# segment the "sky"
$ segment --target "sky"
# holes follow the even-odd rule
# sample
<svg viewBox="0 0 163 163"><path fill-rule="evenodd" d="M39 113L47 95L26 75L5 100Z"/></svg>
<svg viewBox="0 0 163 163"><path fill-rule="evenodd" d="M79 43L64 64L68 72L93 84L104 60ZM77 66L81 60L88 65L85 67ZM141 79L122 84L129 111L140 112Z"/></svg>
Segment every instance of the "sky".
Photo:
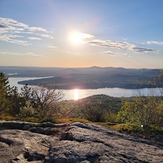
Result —
<svg viewBox="0 0 163 163"><path fill-rule="evenodd" d="M143 68L163 68L163 12L162 8L163 4L163 0L45 0L0 0L0 66L32 66L43 67L89 67L93 66L106 67Z"/></svg>

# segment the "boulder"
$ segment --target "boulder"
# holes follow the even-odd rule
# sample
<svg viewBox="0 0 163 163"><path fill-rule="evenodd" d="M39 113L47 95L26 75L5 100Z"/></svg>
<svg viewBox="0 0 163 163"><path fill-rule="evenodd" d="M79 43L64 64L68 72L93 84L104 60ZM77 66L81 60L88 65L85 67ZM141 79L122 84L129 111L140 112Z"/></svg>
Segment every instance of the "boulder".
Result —
<svg viewBox="0 0 163 163"><path fill-rule="evenodd" d="M93 124L74 123L70 125L60 124L55 127L56 125L49 124L53 127L47 127L48 125L41 126L41 124L33 126L34 130L30 132L31 127L28 131L21 129L9 129L0 127L0 163L29 163L27 162L36 163L98 163L122 163L126 162L135 163L148 163L163 162L163 144L160 144L146 140L120 133L112 129L110 129ZM24 126L27 125L32 126L31 124L25 123ZM36 133L36 130L39 130L39 133Z"/></svg>
<svg viewBox="0 0 163 163"><path fill-rule="evenodd" d="M61 138L62 141L56 142L52 147L50 151L50 157L44 162L51 162L51 160L55 160L58 163L69 163L69 162L73 163L87 161L91 163L101 163L134 162L163 162L163 147L156 144L152 144L151 142L147 140L141 139L120 133L116 131L92 124L88 124L74 123L71 127L67 132L62 133Z"/></svg>
<svg viewBox="0 0 163 163"><path fill-rule="evenodd" d="M36 161L43 162L45 158L48 154L49 146L49 142L50 138L48 136L40 134L33 133L29 131L17 130L18 129L12 130L8 130L4 129L6 130L0 130L0 163L6 163L10 162L19 163L25 163L29 161ZM53 140L59 138L54 137L53 136Z"/></svg>

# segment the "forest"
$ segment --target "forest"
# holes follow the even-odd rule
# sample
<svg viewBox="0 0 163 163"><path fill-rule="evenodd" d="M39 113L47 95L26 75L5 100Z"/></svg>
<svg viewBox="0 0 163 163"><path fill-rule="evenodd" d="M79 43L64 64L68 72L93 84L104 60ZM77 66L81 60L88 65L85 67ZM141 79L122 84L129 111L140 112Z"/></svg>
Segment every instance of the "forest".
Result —
<svg viewBox="0 0 163 163"><path fill-rule="evenodd" d="M88 89L109 88L116 88L114 87L130 89L144 88L148 88L155 87L148 81L153 81L154 77L158 75L160 70L154 69L133 69L115 68L107 67L109 68L94 67L90 67L92 68L72 69L74 68L68 69L64 69L64 73L59 73L56 72L53 76L49 78L39 79L24 81L19 82L19 84L40 85L42 85L48 87L52 87L56 89L72 89L76 88L83 89ZM160 86L158 83L156 85Z"/></svg>
<svg viewBox="0 0 163 163"><path fill-rule="evenodd" d="M153 96L154 91L150 93L149 96L142 96L141 94L135 97L125 98L117 98L104 95L96 95L78 100L77 101L71 100L62 101L63 96L63 92L58 92L50 87L36 87L32 88L26 85L22 88L19 94L17 87L10 87L8 79L3 73L0 73L0 120L16 120L36 122L50 121L55 123L80 121L86 123L99 123L108 127L113 127L113 128L123 132L134 133L142 135L146 135L146 137L150 137L159 138L163 133L163 87L160 87L161 97ZM152 85L163 84L163 72L161 71L157 78L156 82L152 82Z"/></svg>
<svg viewBox="0 0 163 163"><path fill-rule="evenodd" d="M73 88L85 89L110 88L116 88L114 87L131 89L144 88L152 88L156 86L150 83L154 81L155 77L159 75L160 69L129 69L118 67L120 68L108 67L99 67L95 66L86 68L56 68L34 67L10 67L0 66L0 71L4 73L6 76L13 77L40 77L40 79L31 80L25 81L20 81L19 84L30 85L40 85L48 87L52 87L55 89L75 89ZM161 87L160 83L157 83L157 86ZM42 78L41 80L41 77L49 77L47 78Z"/></svg>

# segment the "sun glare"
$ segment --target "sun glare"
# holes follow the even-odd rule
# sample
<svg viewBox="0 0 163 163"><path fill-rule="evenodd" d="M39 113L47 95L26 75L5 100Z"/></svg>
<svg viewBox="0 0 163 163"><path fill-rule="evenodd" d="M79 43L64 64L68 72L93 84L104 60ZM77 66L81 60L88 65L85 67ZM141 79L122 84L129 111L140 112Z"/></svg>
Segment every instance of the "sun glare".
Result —
<svg viewBox="0 0 163 163"><path fill-rule="evenodd" d="M74 100L78 100L79 98L79 91L80 90L76 89L74 91Z"/></svg>
<svg viewBox="0 0 163 163"><path fill-rule="evenodd" d="M72 32L72 34L71 32L69 36L71 43L76 44L78 44L82 42L82 37L80 33L78 32Z"/></svg>

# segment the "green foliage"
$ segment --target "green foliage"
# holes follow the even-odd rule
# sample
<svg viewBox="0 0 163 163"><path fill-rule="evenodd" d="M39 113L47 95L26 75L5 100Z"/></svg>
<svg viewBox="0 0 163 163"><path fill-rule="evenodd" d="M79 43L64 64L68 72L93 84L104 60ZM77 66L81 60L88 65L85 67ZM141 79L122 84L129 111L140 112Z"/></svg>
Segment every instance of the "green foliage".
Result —
<svg viewBox="0 0 163 163"><path fill-rule="evenodd" d="M72 123L76 122L87 123L92 123L86 119L82 118L57 118L55 122L58 123Z"/></svg>
<svg viewBox="0 0 163 163"><path fill-rule="evenodd" d="M161 101L156 109L156 113L157 123L155 123L159 126L163 126L163 101Z"/></svg>
<svg viewBox="0 0 163 163"><path fill-rule="evenodd" d="M40 119L40 122L49 122L56 123L57 121L56 117L54 116L50 118L46 118Z"/></svg>
<svg viewBox="0 0 163 163"><path fill-rule="evenodd" d="M10 115L4 114L0 114L0 120L4 120L9 121L16 120L16 118Z"/></svg>
<svg viewBox="0 0 163 163"><path fill-rule="evenodd" d="M26 102L25 106L24 106L20 108L20 112L19 112L18 116L24 118L29 117L33 117L35 113L35 110L32 106L31 102L30 101L26 101Z"/></svg>
<svg viewBox="0 0 163 163"><path fill-rule="evenodd" d="M21 93L18 93L17 87L10 87L8 83L8 79L1 72L0 77L0 112L1 114L0 119L14 120L17 119L27 121L37 122L46 121L56 122L63 121L72 123L77 121L85 123L92 121L93 122L110 122L114 123L118 121L125 123L114 126L117 130L130 133L148 134L152 137L156 137L156 135L162 133L159 127L163 127L163 96L159 97L154 97L154 92L150 92L149 96L145 97L140 95L140 96L129 98L116 98L103 95L99 95L93 96L76 101L60 101L63 96L62 92L57 92L51 88L47 89L43 87L39 87L31 88L26 85L21 89ZM162 75L158 77L163 81ZM162 89L159 90L163 93ZM143 125L143 128L140 126Z"/></svg>
<svg viewBox="0 0 163 163"><path fill-rule="evenodd" d="M18 92L18 88L17 87L13 87L10 89L10 93L7 95L10 97L8 97L10 101L10 107L9 111L11 115L15 116L15 115L19 114L20 110L20 108L21 108L23 104L22 103L22 99L19 94Z"/></svg>
<svg viewBox="0 0 163 163"><path fill-rule="evenodd" d="M161 127L151 125L149 126L143 126L135 124L128 123L124 124L117 124L111 127L117 130L118 131L127 133L132 135L141 137L145 138L158 140L162 137L163 133L163 128Z"/></svg>
<svg viewBox="0 0 163 163"><path fill-rule="evenodd" d="M16 87L10 87L9 82L7 77L5 77L3 73L0 73L0 112L2 113L6 113L11 115L12 116L16 116L16 114L19 114L20 110L20 108L24 105L22 101L23 98L22 98L18 92L18 88Z"/></svg>
<svg viewBox="0 0 163 163"><path fill-rule="evenodd" d="M120 98L113 97L105 95L93 95L95 96L90 96L90 97L79 100L80 101L83 103L90 104L92 104L99 107L104 109L105 110L109 110L116 113L117 111L118 113L120 106L121 108L122 103L122 99Z"/></svg>
<svg viewBox="0 0 163 163"><path fill-rule="evenodd" d="M106 115L107 113L103 110L100 108L96 106L90 105L87 104L83 110L82 109L83 115L83 117L88 120L94 122L102 122L106 121Z"/></svg>
<svg viewBox="0 0 163 163"><path fill-rule="evenodd" d="M73 123L76 122L86 123L90 123L90 121L86 119L82 118L72 118L71 120Z"/></svg>
<svg viewBox="0 0 163 163"><path fill-rule="evenodd" d="M70 101L66 101L62 102L61 110L59 110L63 113L64 117L71 118L83 118L94 122L98 121L107 122L105 121L115 122L117 121L117 117L116 119L117 114L120 109L121 103L122 103L122 99L120 98L116 98L104 95L96 95L75 101L74 100Z"/></svg>
<svg viewBox="0 0 163 163"><path fill-rule="evenodd" d="M1 73L0 74L0 110L1 112L5 112L8 111L8 110L10 106L10 101L8 97L8 93L10 92L10 88L8 78L3 75L5 74Z"/></svg>
<svg viewBox="0 0 163 163"><path fill-rule="evenodd" d="M13 116L13 117L17 117L17 119L25 119L28 117L34 118L42 120L44 119L49 120L54 118L59 110L58 103L59 100L62 99L63 95L61 92L57 92L53 89L46 89L42 87L31 88L26 85L21 89L21 93L18 93L18 88L16 87L10 87L7 76L6 78L3 73L0 73L0 111L1 115L2 113Z"/></svg>
<svg viewBox="0 0 163 163"><path fill-rule="evenodd" d="M51 119L55 116L57 116L57 112L58 114L60 108L58 104L58 101L62 99L63 95L62 92L56 92L56 90L52 89L46 89L43 87L34 87L36 88L32 89L32 97L31 99L32 107L35 108L35 111L38 117L40 117L40 119Z"/></svg>
<svg viewBox="0 0 163 163"><path fill-rule="evenodd" d="M163 122L162 113L163 105L163 101L158 97L148 96L146 97L142 96L138 96L140 97L136 97L131 101L125 102L120 111L118 114L118 120L125 123L127 122L136 124L141 125L141 124L145 125L149 125L162 126Z"/></svg>
<svg viewBox="0 0 163 163"><path fill-rule="evenodd" d="M32 88L30 87L28 87L27 83L25 86L21 88L21 91L20 96L25 97L23 98L27 101L32 97L32 93L31 95Z"/></svg>
<svg viewBox="0 0 163 163"><path fill-rule="evenodd" d="M134 124L128 123L124 124L117 124L112 127L113 128L121 132L134 133L143 133L143 129L144 130L142 126L141 128L141 125Z"/></svg>

